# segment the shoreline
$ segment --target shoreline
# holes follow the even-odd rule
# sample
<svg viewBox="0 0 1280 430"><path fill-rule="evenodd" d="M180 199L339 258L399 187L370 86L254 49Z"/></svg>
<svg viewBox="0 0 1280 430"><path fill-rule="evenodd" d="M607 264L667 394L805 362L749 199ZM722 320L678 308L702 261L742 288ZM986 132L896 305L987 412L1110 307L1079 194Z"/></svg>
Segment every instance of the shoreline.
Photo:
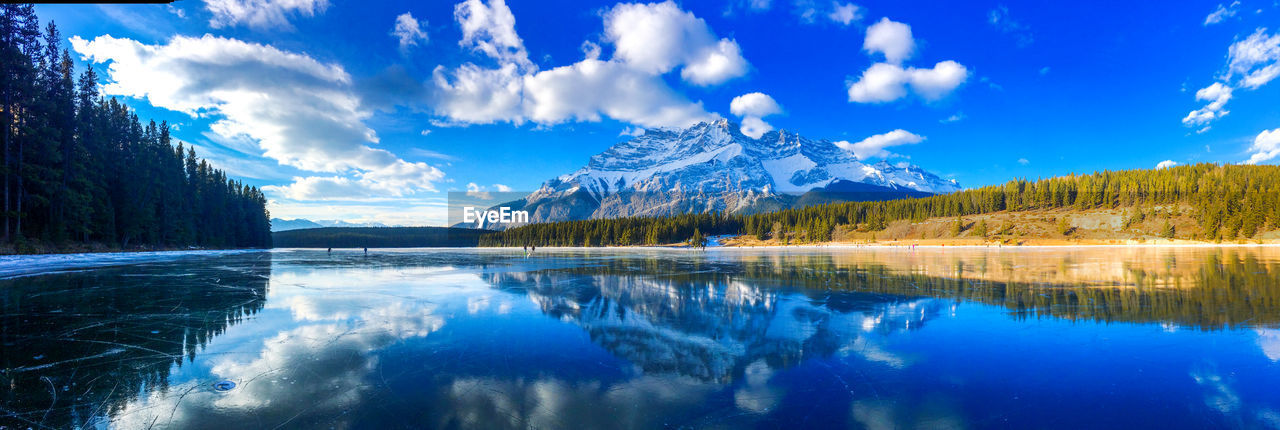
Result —
<svg viewBox="0 0 1280 430"><path fill-rule="evenodd" d="M539 249L562 250L587 250L592 249L609 250L613 249L622 250L691 250L702 251L725 250L748 250L829 249L850 250L848 249L905 250L913 249L911 245L861 244L840 244L771 245L743 246L726 245L697 248L686 246L666 246L662 245L640 246L552 246L538 247ZM1235 244L1197 243L1193 244L1089 244L1067 245L1020 245L1016 246L974 245L916 245L914 249L994 249L998 250L1074 248L1249 248L1280 247L1280 243L1250 244ZM517 247L476 247L459 249L522 249Z"/></svg>
<svg viewBox="0 0 1280 430"><path fill-rule="evenodd" d="M25 253L7 252L0 253L0 258L13 257L36 256L57 256L80 255L123 254L150 253L196 252L205 251L248 251L259 250L268 251L275 248L173 248L151 249L110 249L67 249L60 252Z"/></svg>
<svg viewBox="0 0 1280 430"><path fill-rule="evenodd" d="M993 249L997 250L1038 249L1065 249L1118 248L1261 248L1280 247L1280 243L1156 243L1134 244L1039 244L1017 245L935 244L871 244L826 243L822 244L778 245L718 245L696 248L684 245L575 246L539 246L538 249L557 250L662 250L703 251L786 250L845 250L868 249L876 250L947 249ZM0 262L30 258L153 254L158 255L260 251L265 252L310 250L323 251L329 248L289 247L269 248L182 249L146 250L115 250L26 254L0 254ZM501 247L462 247L417 246L413 247L369 247L370 250L392 251L399 250L520 250L524 248L511 246ZM333 247L334 251L345 250L360 251L364 248L343 248Z"/></svg>

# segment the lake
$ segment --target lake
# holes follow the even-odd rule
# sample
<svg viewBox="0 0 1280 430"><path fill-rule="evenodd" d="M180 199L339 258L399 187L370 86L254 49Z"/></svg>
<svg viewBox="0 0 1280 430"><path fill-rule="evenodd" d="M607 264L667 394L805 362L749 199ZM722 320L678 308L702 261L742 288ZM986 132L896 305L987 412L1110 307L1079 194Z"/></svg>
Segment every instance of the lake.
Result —
<svg viewBox="0 0 1280 430"><path fill-rule="evenodd" d="M540 250L528 258L519 249L335 251L293 250L124 258L84 256L49 262L38 257L13 257L0 288L0 428L733 428L1280 428L1280 249L1267 247L1099 248L581 250Z"/></svg>

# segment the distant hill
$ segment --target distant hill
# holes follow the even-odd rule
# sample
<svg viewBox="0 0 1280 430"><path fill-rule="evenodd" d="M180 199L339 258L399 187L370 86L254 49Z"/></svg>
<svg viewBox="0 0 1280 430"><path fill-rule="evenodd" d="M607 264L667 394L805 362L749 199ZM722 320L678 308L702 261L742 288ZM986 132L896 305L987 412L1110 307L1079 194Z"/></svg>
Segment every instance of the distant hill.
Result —
<svg viewBox="0 0 1280 430"><path fill-rule="evenodd" d="M340 220L312 220L300 218L298 219L291 219L271 218L272 226L271 231L274 232L326 227L389 227L381 223L352 223Z"/></svg>
<svg viewBox="0 0 1280 430"><path fill-rule="evenodd" d="M282 248L365 248L452 247L473 247L478 245L479 235L489 232L483 230L437 227L321 227L272 232L272 239L275 247Z"/></svg>
<svg viewBox="0 0 1280 430"><path fill-rule="evenodd" d="M314 228L319 228L324 227L320 224L306 219L291 219L271 218L271 231L274 232Z"/></svg>

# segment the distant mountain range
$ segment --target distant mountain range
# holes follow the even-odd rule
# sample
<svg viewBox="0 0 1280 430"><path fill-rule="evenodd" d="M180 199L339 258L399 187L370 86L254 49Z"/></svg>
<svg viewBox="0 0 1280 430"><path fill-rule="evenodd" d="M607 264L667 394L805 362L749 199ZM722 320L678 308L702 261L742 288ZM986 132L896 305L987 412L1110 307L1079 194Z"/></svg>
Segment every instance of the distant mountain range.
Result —
<svg viewBox="0 0 1280 430"><path fill-rule="evenodd" d="M271 218L271 231L274 232L313 228L332 227L389 227L381 223L351 223L339 220L323 220L291 219Z"/></svg>
<svg viewBox="0 0 1280 430"><path fill-rule="evenodd" d="M586 166L573 173L548 180L538 190L519 200L503 204L513 209L529 211L531 223L552 221L639 216L661 216L694 212L753 213L838 201L883 200L949 193L962 189L955 181L943 179L916 166L907 164L892 165L886 162L867 163L828 140L815 140L785 131L771 131L757 139L742 135L737 124L725 120L700 123L685 129L655 129L628 141L620 143L591 158Z"/></svg>

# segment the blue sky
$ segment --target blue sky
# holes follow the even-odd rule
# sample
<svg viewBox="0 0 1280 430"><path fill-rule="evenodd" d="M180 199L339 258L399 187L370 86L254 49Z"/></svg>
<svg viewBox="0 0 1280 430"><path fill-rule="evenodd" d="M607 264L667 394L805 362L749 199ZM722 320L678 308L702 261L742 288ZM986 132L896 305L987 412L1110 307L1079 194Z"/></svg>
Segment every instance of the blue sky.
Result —
<svg viewBox="0 0 1280 430"><path fill-rule="evenodd" d="M1280 157L1280 41L1280 5L1274 0L1227 2L983 2L748 0L648 3L471 0L422 2L319 0L182 0L173 5L43 5L36 8L42 20L56 20L80 66L94 62L107 92L125 98L141 115L179 125L175 135L233 175L266 188L274 217L383 222L402 225L443 225L448 190L534 190L545 180L581 168L589 156L627 138L623 133L648 126L677 126L716 116L798 133L873 149L871 157L916 164L971 187L1006 181L1109 169L1151 168L1160 163L1239 162L1275 163Z"/></svg>

